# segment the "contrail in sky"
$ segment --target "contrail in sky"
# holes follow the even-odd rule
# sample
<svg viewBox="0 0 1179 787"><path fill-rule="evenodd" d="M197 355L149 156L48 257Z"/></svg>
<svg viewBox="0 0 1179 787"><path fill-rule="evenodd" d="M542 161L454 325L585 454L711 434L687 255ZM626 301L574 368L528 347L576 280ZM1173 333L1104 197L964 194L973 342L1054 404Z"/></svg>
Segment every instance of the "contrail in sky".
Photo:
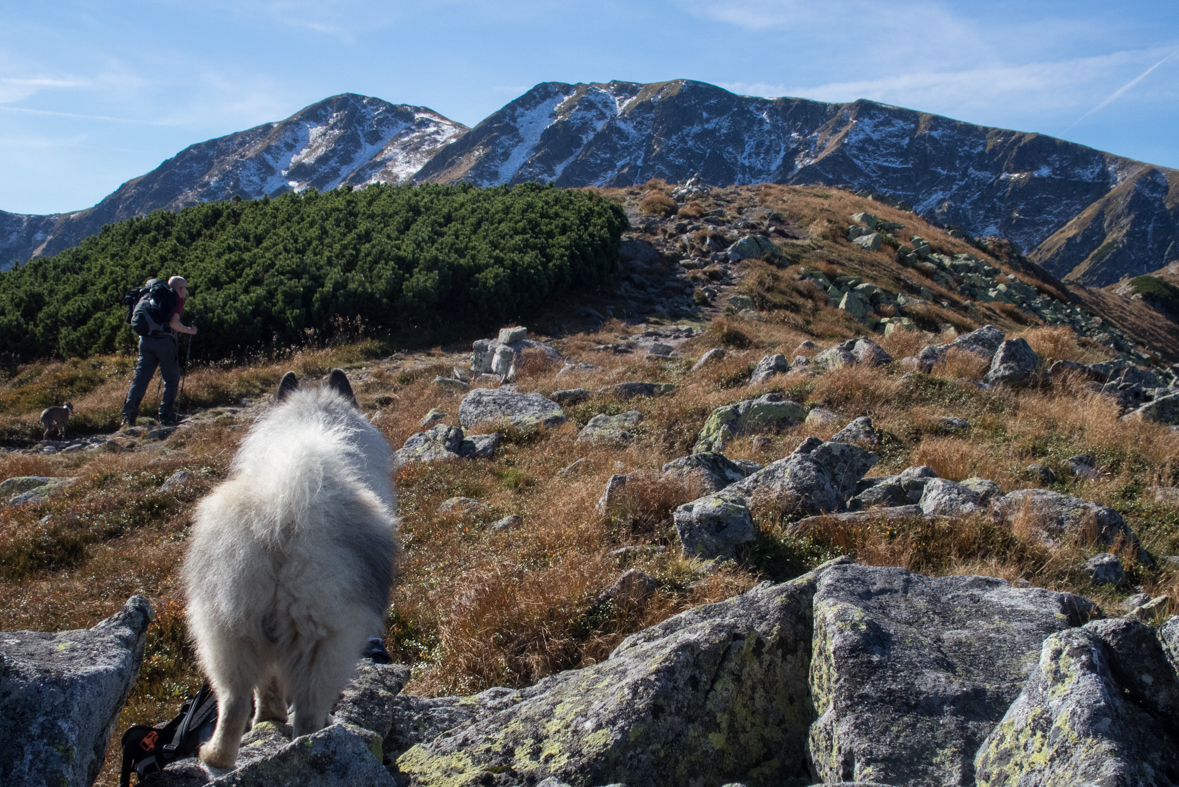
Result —
<svg viewBox="0 0 1179 787"><path fill-rule="evenodd" d="M1102 109L1139 83L1147 76L1175 54L1173 52L1162 59L1150 67L1140 75L1120 88L1098 105L1087 112L1079 118L1064 131L1066 132L1078 124L1087 117Z"/></svg>

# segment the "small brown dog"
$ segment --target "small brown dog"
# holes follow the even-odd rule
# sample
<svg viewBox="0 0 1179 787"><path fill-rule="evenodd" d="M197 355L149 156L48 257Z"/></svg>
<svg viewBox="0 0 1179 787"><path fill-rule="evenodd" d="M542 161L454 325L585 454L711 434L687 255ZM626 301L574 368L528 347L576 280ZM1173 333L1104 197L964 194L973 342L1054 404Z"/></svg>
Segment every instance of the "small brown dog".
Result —
<svg viewBox="0 0 1179 787"><path fill-rule="evenodd" d="M69 418L72 413L72 406L68 401L64 405L48 408L43 411L40 417L40 421L45 430L43 436L43 440L48 439L51 432L56 429L64 440L66 426Z"/></svg>

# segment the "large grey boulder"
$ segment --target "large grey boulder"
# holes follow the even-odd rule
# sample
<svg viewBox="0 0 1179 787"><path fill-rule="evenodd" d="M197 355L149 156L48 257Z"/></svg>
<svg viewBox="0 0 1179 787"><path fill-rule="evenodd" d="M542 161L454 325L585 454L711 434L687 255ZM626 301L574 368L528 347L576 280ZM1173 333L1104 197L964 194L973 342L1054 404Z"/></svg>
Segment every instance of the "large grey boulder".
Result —
<svg viewBox="0 0 1179 787"><path fill-rule="evenodd" d="M678 507L673 513L674 523L681 542L683 555L689 557L734 559L738 547L755 539L755 530L749 509L744 499L735 493L718 493L703 497Z"/></svg>
<svg viewBox="0 0 1179 787"><path fill-rule="evenodd" d="M765 236L757 235L750 235L742 238L731 245L726 252L727 258L731 261L738 261L746 259L760 259L768 256L775 258L782 256L782 252L774 242Z"/></svg>
<svg viewBox="0 0 1179 787"><path fill-rule="evenodd" d="M830 442L852 444L880 444L880 436L869 416L862 416L855 419L831 437Z"/></svg>
<svg viewBox="0 0 1179 787"><path fill-rule="evenodd" d="M846 366L854 365L858 360L850 349L841 344L823 351L817 354L811 358L810 365L820 370L830 370Z"/></svg>
<svg viewBox="0 0 1179 787"><path fill-rule="evenodd" d="M665 478L678 480L688 489L702 495L717 492L735 482L743 479L760 468L756 463L746 462L736 462L719 453L711 452L702 452L679 458L663 465L662 472Z"/></svg>
<svg viewBox="0 0 1179 787"><path fill-rule="evenodd" d="M534 784L551 777L563 783L594 785L615 783L675 787L687 784L725 784L753 777L755 784L777 784L808 777L806 739L812 716L808 680L811 647L811 610L816 581L826 566L787 584L763 585L726 601L689 610L628 638L605 661L584 669L560 673L500 700L499 707L476 710L472 719L406 751L395 762L403 780L414 787L442 784L458 787Z"/></svg>
<svg viewBox="0 0 1179 787"><path fill-rule="evenodd" d="M630 411L625 413L614 415L601 414L594 416L578 434L577 442L594 444L601 443L625 443L634 440L634 435L630 430L634 429L643 419L642 413L638 411Z"/></svg>
<svg viewBox="0 0 1179 787"><path fill-rule="evenodd" d="M552 346L526 338L527 330L523 327L512 327L501 330L496 340L478 340L473 343L473 350L470 369L477 374L484 373L493 374L510 379L515 376L515 368L524 350L532 350L543 355L549 360L554 362L560 360L560 353Z"/></svg>
<svg viewBox="0 0 1179 787"><path fill-rule="evenodd" d="M980 356L992 358L1005 340L1005 333L993 325L988 324L968 333L958 337L944 346L947 349L959 349L968 351Z"/></svg>
<svg viewBox="0 0 1179 787"><path fill-rule="evenodd" d="M892 362L892 357L881 347L869 339L862 338L853 341L850 351L858 363L870 366L879 366L886 365Z"/></svg>
<svg viewBox="0 0 1179 787"><path fill-rule="evenodd" d="M1174 393L1161 396L1146 404L1134 410L1125 417L1129 418L1139 418L1143 420L1174 425L1179 423L1179 391Z"/></svg>
<svg viewBox="0 0 1179 787"><path fill-rule="evenodd" d="M995 520L1010 525L1019 521L1035 529L1049 542L1064 536L1080 536L1093 527L1093 535L1102 543L1111 546L1123 541L1135 550L1139 562L1146 566L1154 566L1154 561L1141 545L1136 535L1115 510L1093 502L1043 489L1016 490L995 500L992 506L992 515Z"/></svg>
<svg viewBox="0 0 1179 787"><path fill-rule="evenodd" d="M1170 787L1178 782L1179 751L1179 682L1153 630L1138 622L1123 619L1096 621L1081 628L1057 632L1044 641L1037 664L1021 693L979 749L975 763L978 786L985 787L1004 785L1132 785L1144 787Z"/></svg>
<svg viewBox="0 0 1179 787"><path fill-rule="evenodd" d="M59 787L89 787L98 776L119 714L138 676L143 654L146 630L154 614L147 600L137 595L130 598L118 613L89 629L47 633L22 631L0 632L0 769L5 787Z"/></svg>
<svg viewBox="0 0 1179 787"><path fill-rule="evenodd" d="M1032 383L1041 360L1024 338L1010 339L1001 343L993 356L990 369L983 379L985 383L993 385L1003 385L1016 388L1026 386Z"/></svg>
<svg viewBox="0 0 1179 787"><path fill-rule="evenodd" d="M706 420L699 434L693 453L712 451L721 452L728 443L736 437L747 434L773 433L803 422L807 414L806 407L795 402L786 401L778 394L771 393L754 400L746 400L716 408Z"/></svg>
<svg viewBox="0 0 1179 787"><path fill-rule="evenodd" d="M1003 580L984 577L922 577L902 569L846 565L833 567L821 576L814 603L814 657L811 669L813 698L819 718L811 728L809 748L817 775L824 783L870 779L896 785L973 785L974 754L1020 692L1047 636L1080 622L1096 608L1082 597L1036 589L1013 589Z"/></svg>
<svg viewBox="0 0 1179 787"><path fill-rule="evenodd" d="M478 388L472 391L461 401L459 412L460 424L467 429L486 423L495 424L505 423L518 428L553 427L566 422L565 414L559 405L538 393L522 393L510 390Z"/></svg>

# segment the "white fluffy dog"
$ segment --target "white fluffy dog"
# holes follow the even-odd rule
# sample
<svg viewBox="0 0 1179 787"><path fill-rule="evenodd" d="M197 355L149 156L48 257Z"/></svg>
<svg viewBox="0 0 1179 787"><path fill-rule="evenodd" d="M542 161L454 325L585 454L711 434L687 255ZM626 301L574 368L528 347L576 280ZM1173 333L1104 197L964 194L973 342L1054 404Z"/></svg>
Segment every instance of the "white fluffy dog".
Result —
<svg viewBox="0 0 1179 787"><path fill-rule="evenodd" d="M285 722L291 705L294 736L309 734L327 725L332 705L352 675L367 639L382 630L396 560L396 502L392 486L393 454L378 430L360 413L345 374L334 369L325 388L300 389L294 374L288 371L279 386L276 405L250 429L232 465L230 477L198 505L183 571L188 623L202 667L218 698L219 720L213 738L201 748L200 757L213 768L233 767L249 717L252 695L257 695L253 723L269 720Z"/></svg>

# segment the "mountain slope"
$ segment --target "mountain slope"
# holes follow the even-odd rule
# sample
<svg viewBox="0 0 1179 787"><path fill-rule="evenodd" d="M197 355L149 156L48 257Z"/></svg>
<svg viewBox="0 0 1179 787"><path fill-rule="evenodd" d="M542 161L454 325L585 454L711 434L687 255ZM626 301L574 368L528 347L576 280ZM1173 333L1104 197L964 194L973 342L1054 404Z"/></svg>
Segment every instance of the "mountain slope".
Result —
<svg viewBox="0 0 1179 787"><path fill-rule="evenodd" d="M42 217L0 213L0 259L9 262L57 252L75 245L108 223L162 209L174 210L201 202L238 197L252 199L311 188L329 190L345 184L362 185L374 182L401 182L414 173L436 148L466 129L427 108L390 104L378 99L344 93L308 107L284 121L267 124L191 146L146 175L126 183L90 210Z"/></svg>
<svg viewBox="0 0 1179 787"><path fill-rule="evenodd" d="M836 185L886 194L912 205L919 213L943 225L963 227L973 234L1008 236L1057 275L1100 286L1115 280L1134 267L1159 268L1179 235L1179 174L1045 136L977 126L933 115L862 100L847 104L740 96L708 84L681 80L649 85L622 82L571 85L545 82L504 107L435 155L414 179L444 182L468 181L482 185L548 179L562 186L629 186L655 177L681 183L696 174L709 185L768 183ZM1105 216L1109 231L1084 234L1090 223L1068 225L1086 211ZM1120 252L1089 260L1113 232Z"/></svg>

